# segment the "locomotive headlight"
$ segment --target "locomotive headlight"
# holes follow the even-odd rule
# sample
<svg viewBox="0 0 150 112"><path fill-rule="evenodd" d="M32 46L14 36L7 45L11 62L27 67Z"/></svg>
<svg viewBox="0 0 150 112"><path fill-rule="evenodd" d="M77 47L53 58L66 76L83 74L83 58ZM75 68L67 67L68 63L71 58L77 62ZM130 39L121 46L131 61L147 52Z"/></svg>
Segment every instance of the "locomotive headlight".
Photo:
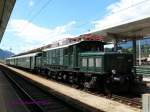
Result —
<svg viewBox="0 0 150 112"><path fill-rule="evenodd" d="M112 70L112 74L116 74L116 70Z"/></svg>

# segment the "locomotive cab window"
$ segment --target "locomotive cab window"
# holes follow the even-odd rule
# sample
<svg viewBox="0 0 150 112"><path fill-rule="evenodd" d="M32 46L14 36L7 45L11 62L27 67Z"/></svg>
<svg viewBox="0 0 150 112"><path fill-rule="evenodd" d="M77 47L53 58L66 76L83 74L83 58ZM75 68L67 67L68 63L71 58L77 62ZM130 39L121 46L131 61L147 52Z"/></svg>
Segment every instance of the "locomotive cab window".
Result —
<svg viewBox="0 0 150 112"><path fill-rule="evenodd" d="M96 63L96 67L102 67L102 62L101 58L97 58L95 59Z"/></svg>
<svg viewBox="0 0 150 112"><path fill-rule="evenodd" d="M82 67L87 67L87 58L82 58Z"/></svg>
<svg viewBox="0 0 150 112"><path fill-rule="evenodd" d="M89 58L88 61L89 61L88 64L89 67L93 67L94 65L94 58Z"/></svg>

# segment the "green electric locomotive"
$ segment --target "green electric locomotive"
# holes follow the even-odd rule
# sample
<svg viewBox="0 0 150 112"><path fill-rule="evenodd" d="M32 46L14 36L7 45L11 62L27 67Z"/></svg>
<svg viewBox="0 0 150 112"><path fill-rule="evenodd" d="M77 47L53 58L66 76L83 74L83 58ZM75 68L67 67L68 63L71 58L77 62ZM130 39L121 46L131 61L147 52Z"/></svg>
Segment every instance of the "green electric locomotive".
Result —
<svg viewBox="0 0 150 112"><path fill-rule="evenodd" d="M39 68L36 68L37 70L42 72L48 76L50 78L67 81L71 83L73 83L77 84L86 88L103 89L112 91L116 92L127 91L130 87L134 79L134 76L132 72L133 62L133 58L132 54L125 53L109 52L104 52L104 46L106 43L98 41L81 41L75 43L57 47L52 48L48 49L45 49L40 57L38 57L37 62L40 62ZM38 60L41 59L41 61Z"/></svg>

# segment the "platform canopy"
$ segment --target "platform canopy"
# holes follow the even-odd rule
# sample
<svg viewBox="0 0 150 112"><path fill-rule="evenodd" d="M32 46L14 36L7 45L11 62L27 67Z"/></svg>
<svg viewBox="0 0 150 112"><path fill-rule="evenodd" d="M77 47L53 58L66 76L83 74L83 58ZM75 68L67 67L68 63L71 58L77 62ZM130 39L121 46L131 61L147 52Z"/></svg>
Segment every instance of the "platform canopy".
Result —
<svg viewBox="0 0 150 112"><path fill-rule="evenodd" d="M15 4L16 0L0 0L0 42L1 40L7 25L9 19L12 11Z"/></svg>
<svg viewBox="0 0 150 112"><path fill-rule="evenodd" d="M142 39L142 38L150 36L150 17L146 18L132 22L124 24L117 26L116 26L102 30L93 32L90 34L94 34L104 36L105 38L104 40L108 42L113 42L114 40L121 41L125 40L126 41L133 40Z"/></svg>

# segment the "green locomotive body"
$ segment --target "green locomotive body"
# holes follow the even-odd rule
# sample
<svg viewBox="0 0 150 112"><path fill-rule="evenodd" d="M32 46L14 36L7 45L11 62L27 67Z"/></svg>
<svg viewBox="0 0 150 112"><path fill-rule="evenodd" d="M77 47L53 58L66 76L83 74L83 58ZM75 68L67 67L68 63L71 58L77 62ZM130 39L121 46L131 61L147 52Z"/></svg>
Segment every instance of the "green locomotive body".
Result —
<svg viewBox="0 0 150 112"><path fill-rule="evenodd" d="M80 41L82 42L78 42L71 44L57 47L44 50L43 54L43 58L47 58L45 59L47 60L45 64L53 66L62 66L67 67L68 71L70 69L72 69L70 70L75 69L79 67L78 58L78 54L82 52L93 51L91 50L96 51L102 51L104 50L103 45L104 47L104 43L103 42L93 41Z"/></svg>

